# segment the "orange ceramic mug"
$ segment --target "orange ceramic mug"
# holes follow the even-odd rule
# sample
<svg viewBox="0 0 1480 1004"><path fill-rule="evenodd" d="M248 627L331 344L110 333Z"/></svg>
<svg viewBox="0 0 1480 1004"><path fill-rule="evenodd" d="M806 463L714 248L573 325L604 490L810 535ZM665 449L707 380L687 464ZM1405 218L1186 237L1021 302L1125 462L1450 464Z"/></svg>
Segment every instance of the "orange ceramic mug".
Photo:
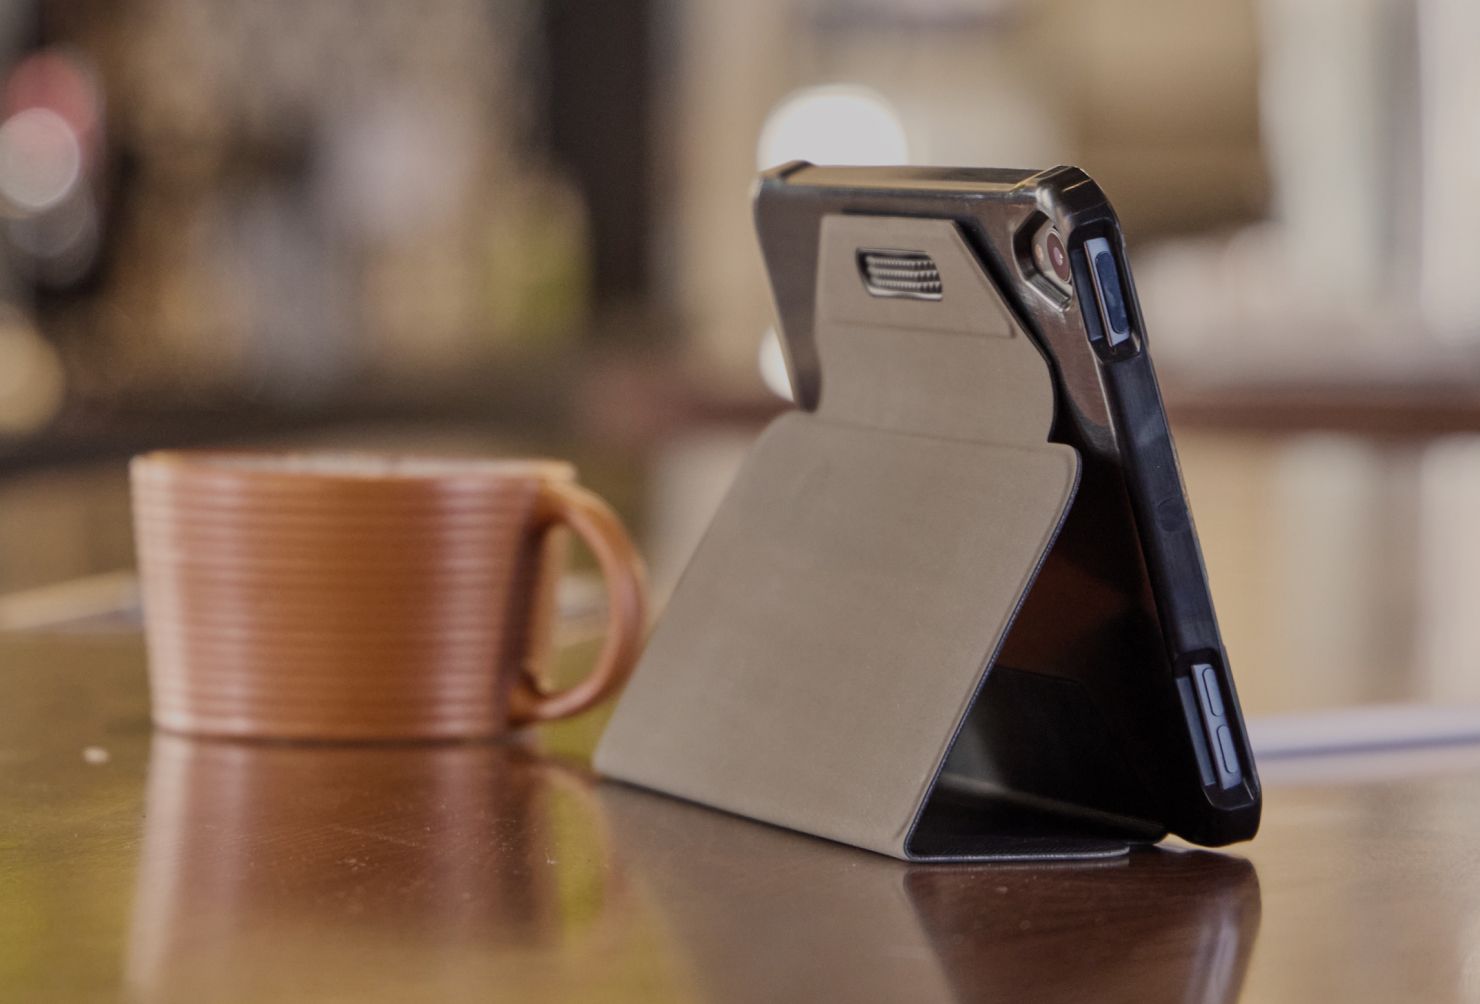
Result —
<svg viewBox="0 0 1480 1004"><path fill-rule="evenodd" d="M443 460L346 455L165 452L136 457L131 466L136 540L144 600L154 723L164 729L191 734L293 739L374 740L490 737L523 724L575 715L617 691L633 669L645 625L642 562L617 518L603 501L576 484L572 466L553 460ZM572 528L596 556L610 599L606 642L591 673L569 689L550 692L540 682L563 555L560 527Z"/></svg>

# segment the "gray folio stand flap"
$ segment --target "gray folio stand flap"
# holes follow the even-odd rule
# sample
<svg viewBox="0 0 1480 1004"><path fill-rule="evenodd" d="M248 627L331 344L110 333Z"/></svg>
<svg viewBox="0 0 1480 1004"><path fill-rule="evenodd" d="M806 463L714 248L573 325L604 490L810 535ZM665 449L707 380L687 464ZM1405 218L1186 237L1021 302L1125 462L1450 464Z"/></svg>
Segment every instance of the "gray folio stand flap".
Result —
<svg viewBox="0 0 1480 1004"><path fill-rule="evenodd" d="M1079 458L1071 447L1046 442L1054 407L1051 376L1042 355L1005 309L953 222L835 215L821 224L815 333L823 380L817 412L791 412L774 421L755 444L679 583L596 752L595 767L608 776L758 819L904 859L1073 859L1124 853L1125 843L1027 823L982 804L946 809L947 798L932 798L943 764L1075 492ZM861 276L859 254L868 249L924 251L939 269L942 295L935 300L871 295Z"/></svg>

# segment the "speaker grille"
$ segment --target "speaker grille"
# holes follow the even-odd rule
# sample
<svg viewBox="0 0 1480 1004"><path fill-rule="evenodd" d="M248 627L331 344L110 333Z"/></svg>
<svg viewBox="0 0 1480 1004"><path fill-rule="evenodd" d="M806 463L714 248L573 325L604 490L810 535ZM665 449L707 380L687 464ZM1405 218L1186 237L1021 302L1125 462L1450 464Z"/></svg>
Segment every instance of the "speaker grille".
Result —
<svg viewBox="0 0 1480 1004"><path fill-rule="evenodd" d="M865 249L858 252L859 269L868 292L876 296L903 297L931 300L940 300L943 291L940 273L933 259L925 252L902 250Z"/></svg>

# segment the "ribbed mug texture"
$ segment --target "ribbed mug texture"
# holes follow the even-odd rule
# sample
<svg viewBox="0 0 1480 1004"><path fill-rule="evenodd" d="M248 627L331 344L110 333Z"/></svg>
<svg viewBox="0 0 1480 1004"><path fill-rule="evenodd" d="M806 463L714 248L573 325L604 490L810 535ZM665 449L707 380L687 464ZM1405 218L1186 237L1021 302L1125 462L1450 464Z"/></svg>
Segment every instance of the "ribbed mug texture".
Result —
<svg viewBox="0 0 1480 1004"><path fill-rule="evenodd" d="M550 484L574 485L574 470L564 463L536 461L416 462L364 461L183 453L136 458L131 469L136 539L143 587L154 720L163 729L196 734L309 739L383 739L493 736L510 727L510 689L544 655L563 550L544 506Z"/></svg>

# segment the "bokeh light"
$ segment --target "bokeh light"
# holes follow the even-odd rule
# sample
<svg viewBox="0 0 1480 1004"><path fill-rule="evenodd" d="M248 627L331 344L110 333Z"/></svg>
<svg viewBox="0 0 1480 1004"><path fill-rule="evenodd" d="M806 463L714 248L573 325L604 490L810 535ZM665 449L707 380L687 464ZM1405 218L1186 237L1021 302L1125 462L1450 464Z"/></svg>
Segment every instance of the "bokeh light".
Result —
<svg viewBox="0 0 1480 1004"><path fill-rule="evenodd" d="M764 169L798 158L815 163L865 165L900 164L909 162L909 145L900 117L884 97L871 89L850 85L828 85L797 90L780 102L769 114L760 133L757 155L758 166Z"/></svg>
<svg viewBox="0 0 1480 1004"><path fill-rule="evenodd" d="M48 423L58 412L64 400L65 378L63 367L56 349L46 341L27 318L15 310L3 309L0 313L0 436L13 437L33 433Z"/></svg>
<svg viewBox="0 0 1480 1004"><path fill-rule="evenodd" d="M51 108L31 107L18 112L0 125L0 198L15 212L25 215L43 212L61 203L71 193L81 177L82 151L78 136L69 122Z"/></svg>

